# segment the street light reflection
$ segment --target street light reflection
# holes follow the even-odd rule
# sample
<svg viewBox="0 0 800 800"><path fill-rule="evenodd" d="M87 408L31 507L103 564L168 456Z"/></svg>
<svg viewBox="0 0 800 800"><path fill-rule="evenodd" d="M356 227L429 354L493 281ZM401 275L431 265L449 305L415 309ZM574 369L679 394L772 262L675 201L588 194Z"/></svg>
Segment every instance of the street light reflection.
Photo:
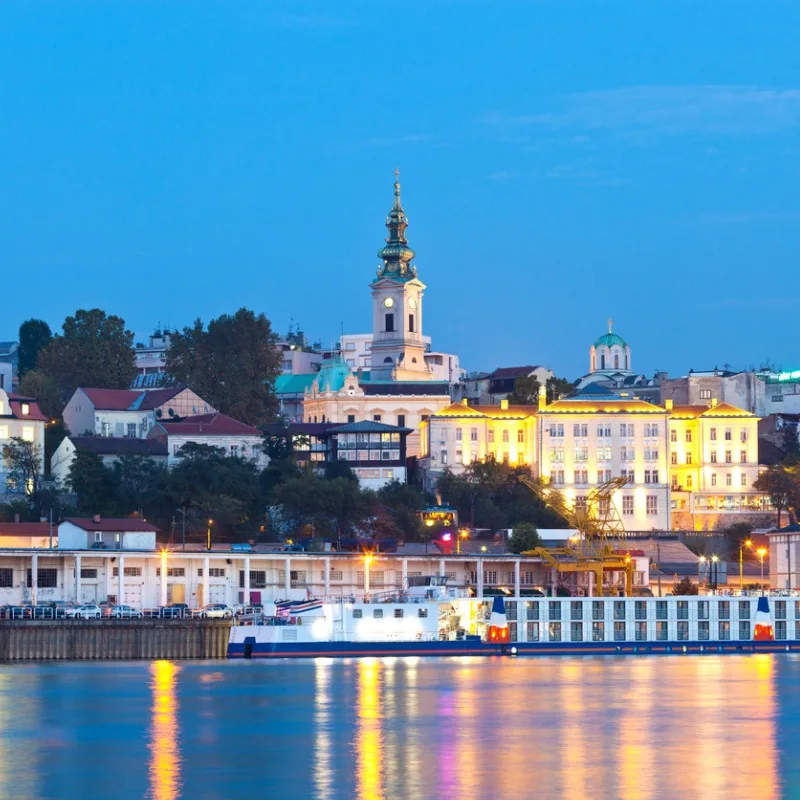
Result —
<svg viewBox="0 0 800 800"><path fill-rule="evenodd" d="M151 676L150 685L152 692L150 752L150 789L149 796L155 800L176 800L181 794L181 765L177 714L178 704L176 693L176 681L179 668L170 661L154 661L150 667Z"/></svg>

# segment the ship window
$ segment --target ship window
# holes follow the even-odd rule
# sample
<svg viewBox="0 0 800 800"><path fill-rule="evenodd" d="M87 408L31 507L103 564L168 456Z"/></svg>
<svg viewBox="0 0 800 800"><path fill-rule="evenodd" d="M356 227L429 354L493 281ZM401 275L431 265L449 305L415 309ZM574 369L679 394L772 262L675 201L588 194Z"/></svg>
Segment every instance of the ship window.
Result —
<svg viewBox="0 0 800 800"><path fill-rule="evenodd" d="M375 619L379 619L383 618L383 609L374 609L373 612L373 616Z"/></svg>
<svg viewBox="0 0 800 800"><path fill-rule="evenodd" d="M354 609L352 615L354 619L362 618L362 610L360 609Z"/></svg>
<svg viewBox="0 0 800 800"><path fill-rule="evenodd" d="M418 614L419 618L427 618L428 614L428 610L425 608L422 608L418 609Z"/></svg>
<svg viewBox="0 0 800 800"><path fill-rule="evenodd" d="M404 614L403 609L399 608L398 608L394 610L394 617L397 618L403 618Z"/></svg>

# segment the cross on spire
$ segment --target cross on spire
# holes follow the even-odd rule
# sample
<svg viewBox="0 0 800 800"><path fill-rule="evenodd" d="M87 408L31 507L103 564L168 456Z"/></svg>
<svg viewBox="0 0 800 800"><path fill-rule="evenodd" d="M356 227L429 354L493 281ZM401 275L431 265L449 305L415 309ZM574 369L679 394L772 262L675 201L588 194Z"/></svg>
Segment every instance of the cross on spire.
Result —
<svg viewBox="0 0 800 800"><path fill-rule="evenodd" d="M613 327L613 322L612 318L609 317L608 322L608 331L610 335L613 331L612 329Z"/></svg>

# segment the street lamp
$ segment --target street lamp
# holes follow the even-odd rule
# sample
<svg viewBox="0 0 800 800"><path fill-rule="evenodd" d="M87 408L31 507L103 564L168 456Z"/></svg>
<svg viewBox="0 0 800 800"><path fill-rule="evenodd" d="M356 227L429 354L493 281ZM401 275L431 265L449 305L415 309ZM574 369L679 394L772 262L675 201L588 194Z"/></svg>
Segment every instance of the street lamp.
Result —
<svg viewBox="0 0 800 800"><path fill-rule="evenodd" d="M211 530L214 523L214 519L208 518L207 535L207 550L212 550L211 543Z"/></svg>
<svg viewBox="0 0 800 800"><path fill-rule="evenodd" d="M467 539L469 535L469 530L465 528L460 530L457 539L457 554L460 555L461 553L461 539Z"/></svg>
<svg viewBox="0 0 800 800"><path fill-rule="evenodd" d="M367 595L368 596L370 588L370 566L373 560L373 556L370 554L366 554L364 558L365 573L364 574L364 585L365 599Z"/></svg>
<svg viewBox="0 0 800 800"><path fill-rule="evenodd" d="M715 553L711 558L711 587L714 592L717 588L718 578L718 568L719 556Z"/></svg>
<svg viewBox="0 0 800 800"><path fill-rule="evenodd" d="M434 526L434 519L428 518L425 522L425 526L430 529ZM425 553L428 554L428 542L430 534L429 532L426 532L425 541Z"/></svg>
<svg viewBox="0 0 800 800"><path fill-rule="evenodd" d="M764 592L764 558L768 552L767 548L761 546L756 552L760 559L761 563L761 573L762 595Z"/></svg>
<svg viewBox="0 0 800 800"><path fill-rule="evenodd" d="M740 547L740 556L739 560L740 572L740 584L739 589L742 590L743 586L743 551L745 547L752 548L753 544L751 539L746 539Z"/></svg>

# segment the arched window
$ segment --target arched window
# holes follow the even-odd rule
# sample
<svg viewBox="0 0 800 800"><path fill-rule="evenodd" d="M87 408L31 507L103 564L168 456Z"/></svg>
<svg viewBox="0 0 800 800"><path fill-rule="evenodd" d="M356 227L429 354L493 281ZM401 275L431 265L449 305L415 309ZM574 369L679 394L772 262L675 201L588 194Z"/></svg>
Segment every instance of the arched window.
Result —
<svg viewBox="0 0 800 800"><path fill-rule="evenodd" d="M393 363L393 362L392 358L387 356L384 360L384 363Z"/></svg>
<svg viewBox="0 0 800 800"><path fill-rule="evenodd" d="M614 358L614 365L615 369L619 369L619 355L615 353Z"/></svg>
<svg viewBox="0 0 800 800"><path fill-rule="evenodd" d="M417 362L417 361L416 357L412 357L412 363L416 364Z"/></svg>
<svg viewBox="0 0 800 800"><path fill-rule="evenodd" d="M629 356L626 352L625 359L625 369L628 370L629 370Z"/></svg>
<svg viewBox="0 0 800 800"><path fill-rule="evenodd" d="M605 368L605 354L601 354L601 370L604 370Z"/></svg>
<svg viewBox="0 0 800 800"><path fill-rule="evenodd" d="M596 356L593 352L592 357L591 368L593 372L596 368Z"/></svg>

